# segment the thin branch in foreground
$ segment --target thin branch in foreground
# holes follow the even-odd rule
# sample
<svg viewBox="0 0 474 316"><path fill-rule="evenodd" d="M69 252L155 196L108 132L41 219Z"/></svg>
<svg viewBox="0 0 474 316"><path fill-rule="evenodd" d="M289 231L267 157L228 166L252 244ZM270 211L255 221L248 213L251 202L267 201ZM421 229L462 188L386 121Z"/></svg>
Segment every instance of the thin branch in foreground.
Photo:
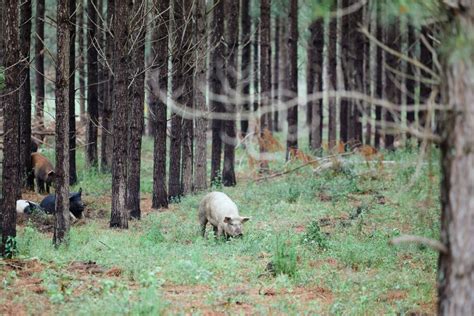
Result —
<svg viewBox="0 0 474 316"><path fill-rule="evenodd" d="M442 243L440 241L424 237L412 235L401 235L403 236L393 238L389 242L389 244L394 245L399 245L403 243L418 244L420 244L431 248L441 253L446 254L448 253L448 248Z"/></svg>

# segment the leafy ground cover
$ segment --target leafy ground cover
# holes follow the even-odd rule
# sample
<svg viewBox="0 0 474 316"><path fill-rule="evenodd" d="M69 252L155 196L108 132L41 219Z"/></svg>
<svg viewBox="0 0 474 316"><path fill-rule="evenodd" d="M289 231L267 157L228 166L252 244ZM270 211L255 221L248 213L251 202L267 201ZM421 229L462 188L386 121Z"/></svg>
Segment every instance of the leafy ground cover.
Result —
<svg viewBox="0 0 474 316"><path fill-rule="evenodd" d="M79 174L87 205L86 218L72 226L69 246L54 250L51 243L50 221L20 220L18 240L18 253L15 259L0 261L0 314L85 314L89 315L144 314L434 314L436 310L436 253L430 249L414 245L394 246L388 245L391 239L402 234L413 234L438 239L439 225L438 176L436 167L422 160L419 165L417 152L401 151L384 154L384 160L392 161L381 167L374 163L368 165L357 155L344 157L344 163L314 174L309 166L270 180L257 181L251 176L246 155L239 148L237 162L239 184L234 188L213 188L225 192L238 204L241 214L253 218L245 225L245 237L229 241L200 237L197 216L198 204L205 192L186 197L163 212L151 211L152 163L151 142L146 140L143 151L142 203L143 217L141 221L132 221L128 231L108 229L110 206L110 175L83 169L83 158L79 157ZM280 170L295 168L302 162L284 164L282 156L279 162L272 163L271 167ZM40 200L38 195L30 193L23 195L33 200Z"/></svg>

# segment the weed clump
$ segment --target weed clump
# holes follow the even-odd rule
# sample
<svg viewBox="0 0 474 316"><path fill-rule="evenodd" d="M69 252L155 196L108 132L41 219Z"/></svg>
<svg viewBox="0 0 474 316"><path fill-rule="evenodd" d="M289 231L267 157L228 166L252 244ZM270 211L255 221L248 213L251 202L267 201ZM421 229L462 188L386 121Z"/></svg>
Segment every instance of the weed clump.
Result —
<svg viewBox="0 0 474 316"><path fill-rule="evenodd" d="M326 250L328 247L327 239L325 235L321 230L321 229L317 220L313 220L306 228L305 234L302 237L302 243L308 245L314 245L321 249Z"/></svg>
<svg viewBox="0 0 474 316"><path fill-rule="evenodd" d="M296 276L297 272L297 251L296 246L291 239L284 239L277 235L271 268L274 275L286 274L290 277Z"/></svg>

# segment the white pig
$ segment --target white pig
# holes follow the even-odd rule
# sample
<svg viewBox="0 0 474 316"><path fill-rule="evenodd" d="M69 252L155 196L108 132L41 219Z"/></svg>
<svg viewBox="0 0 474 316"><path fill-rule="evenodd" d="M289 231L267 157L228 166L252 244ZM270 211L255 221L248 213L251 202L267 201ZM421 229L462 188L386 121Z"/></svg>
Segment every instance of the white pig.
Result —
<svg viewBox="0 0 474 316"><path fill-rule="evenodd" d="M214 232L217 237L224 235L226 237L233 237L242 236L242 224L250 219L249 218L240 216L236 205L225 193L219 192L210 192L202 200L199 207L199 220L203 237L205 236L206 226L208 222L213 226Z"/></svg>

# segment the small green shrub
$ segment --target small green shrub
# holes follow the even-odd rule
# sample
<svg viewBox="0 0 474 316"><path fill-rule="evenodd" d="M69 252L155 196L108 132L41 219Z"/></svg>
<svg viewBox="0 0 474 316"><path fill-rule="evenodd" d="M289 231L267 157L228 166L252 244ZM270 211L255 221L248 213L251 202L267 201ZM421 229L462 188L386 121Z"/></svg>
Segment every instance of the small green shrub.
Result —
<svg viewBox="0 0 474 316"><path fill-rule="evenodd" d="M165 241L165 238L161 231L161 229L158 225L154 224L141 238L141 242L146 244L148 243L153 245Z"/></svg>
<svg viewBox="0 0 474 316"><path fill-rule="evenodd" d="M273 270L275 275L284 274L288 275L290 277L296 276L297 272L297 250L295 245L293 241L289 238L284 239L277 235L273 257Z"/></svg>
<svg viewBox="0 0 474 316"><path fill-rule="evenodd" d="M310 245L314 245L321 249L327 249L328 247L327 239L323 232L321 230L319 224L317 220L313 220L306 228L305 234L302 237L302 242L305 244Z"/></svg>

